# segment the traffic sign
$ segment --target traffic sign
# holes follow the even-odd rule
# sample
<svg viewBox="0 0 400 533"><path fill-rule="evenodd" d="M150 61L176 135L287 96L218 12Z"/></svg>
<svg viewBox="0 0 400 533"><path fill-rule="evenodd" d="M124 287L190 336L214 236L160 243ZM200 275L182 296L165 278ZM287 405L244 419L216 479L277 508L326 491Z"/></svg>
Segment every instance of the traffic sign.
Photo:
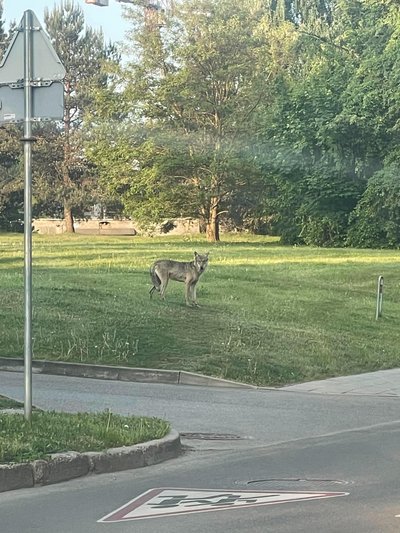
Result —
<svg viewBox="0 0 400 533"><path fill-rule="evenodd" d="M261 506L329 498L348 495L350 493L342 492L288 491L242 491L191 489L160 488L150 490L132 500L123 506L102 518L97 522L122 522L126 521L184 514Z"/></svg>
<svg viewBox="0 0 400 533"><path fill-rule="evenodd" d="M35 14L31 10L32 48L31 69L32 80L62 80L65 76L66 72L51 43L48 37L41 26ZM24 35L23 18L15 33L7 50L0 64L0 84L10 84L24 79L25 70L24 57L25 59L24 46Z"/></svg>
<svg viewBox="0 0 400 533"><path fill-rule="evenodd" d="M64 85L60 82L47 82L47 84L36 87L32 87L32 120L49 119L62 120L64 111L63 103L64 93ZM0 123L20 122L24 120L24 88L13 88L8 85L4 85L0 87Z"/></svg>

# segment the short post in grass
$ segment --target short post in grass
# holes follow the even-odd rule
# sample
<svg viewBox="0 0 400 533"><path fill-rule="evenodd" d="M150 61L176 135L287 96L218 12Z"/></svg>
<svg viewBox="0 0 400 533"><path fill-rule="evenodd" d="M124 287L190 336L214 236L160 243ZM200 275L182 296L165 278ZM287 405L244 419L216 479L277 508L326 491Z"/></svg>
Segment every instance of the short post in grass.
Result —
<svg viewBox="0 0 400 533"><path fill-rule="evenodd" d="M376 320L378 320L378 318L382 316L382 312L383 294L384 280L383 276L379 276L378 279L377 292L376 313Z"/></svg>

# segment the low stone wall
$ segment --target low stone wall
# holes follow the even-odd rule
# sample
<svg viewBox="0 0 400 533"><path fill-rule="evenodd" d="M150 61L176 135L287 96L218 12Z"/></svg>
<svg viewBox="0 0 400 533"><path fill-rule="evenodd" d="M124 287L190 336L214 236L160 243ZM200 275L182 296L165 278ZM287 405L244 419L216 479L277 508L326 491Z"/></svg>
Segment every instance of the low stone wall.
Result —
<svg viewBox="0 0 400 533"><path fill-rule="evenodd" d="M111 235L136 235L137 231L132 221L128 220L93 220L77 219L74 223L75 232L84 234ZM40 218L33 221L34 230L40 234L61 234L66 232L65 222L61 219Z"/></svg>
<svg viewBox="0 0 400 533"><path fill-rule="evenodd" d="M130 220L121 220L107 219L103 220L91 219L76 219L74 223L75 232L79 234L102 235L135 235L139 234L148 235L175 235L200 234L199 221L191 218L182 218L171 222L160 224L150 230L142 229L140 225ZM61 219L38 218L33 221L34 231L40 234L52 235L66 233L65 221Z"/></svg>
<svg viewBox="0 0 400 533"><path fill-rule="evenodd" d="M34 231L40 234L61 234L65 232L65 224L63 220L59 219L33 219L33 227Z"/></svg>
<svg viewBox="0 0 400 533"><path fill-rule="evenodd" d="M108 219L104 220L78 220L74 222L75 233L86 234L111 235L136 235L137 231L132 221L128 220L117 220Z"/></svg>

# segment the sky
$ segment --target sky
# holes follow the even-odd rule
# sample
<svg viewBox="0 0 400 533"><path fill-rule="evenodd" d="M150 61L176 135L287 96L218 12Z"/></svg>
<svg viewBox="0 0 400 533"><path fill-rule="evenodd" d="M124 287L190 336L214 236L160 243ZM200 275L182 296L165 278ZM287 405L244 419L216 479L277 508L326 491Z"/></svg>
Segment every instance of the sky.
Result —
<svg viewBox="0 0 400 533"><path fill-rule="evenodd" d="M124 4L120 4L115 0L109 0L109 7L100 7L86 4L84 0L74 0L75 4L79 5L84 12L86 24L96 29L101 27L107 41L110 40L114 42L123 40L125 32L128 27L127 22L123 19L122 14ZM3 6L4 10L3 17L6 21L6 30L8 27L8 23L14 19L18 24L23 16L24 11L28 9L33 11L44 27L43 18L44 10L47 6L50 10L56 5L60 5L62 0L3 0Z"/></svg>

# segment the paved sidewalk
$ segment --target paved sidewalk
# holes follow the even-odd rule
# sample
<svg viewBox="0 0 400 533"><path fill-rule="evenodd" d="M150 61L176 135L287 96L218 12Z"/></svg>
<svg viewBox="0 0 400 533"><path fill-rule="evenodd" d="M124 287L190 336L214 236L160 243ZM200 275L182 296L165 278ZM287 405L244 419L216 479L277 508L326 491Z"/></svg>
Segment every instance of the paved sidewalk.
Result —
<svg viewBox="0 0 400 533"><path fill-rule="evenodd" d="M340 377L323 380L308 382L284 387L281 389L289 391L314 393L325 394L360 395L370 395L390 397L400 397L400 368L361 374L357 375Z"/></svg>

